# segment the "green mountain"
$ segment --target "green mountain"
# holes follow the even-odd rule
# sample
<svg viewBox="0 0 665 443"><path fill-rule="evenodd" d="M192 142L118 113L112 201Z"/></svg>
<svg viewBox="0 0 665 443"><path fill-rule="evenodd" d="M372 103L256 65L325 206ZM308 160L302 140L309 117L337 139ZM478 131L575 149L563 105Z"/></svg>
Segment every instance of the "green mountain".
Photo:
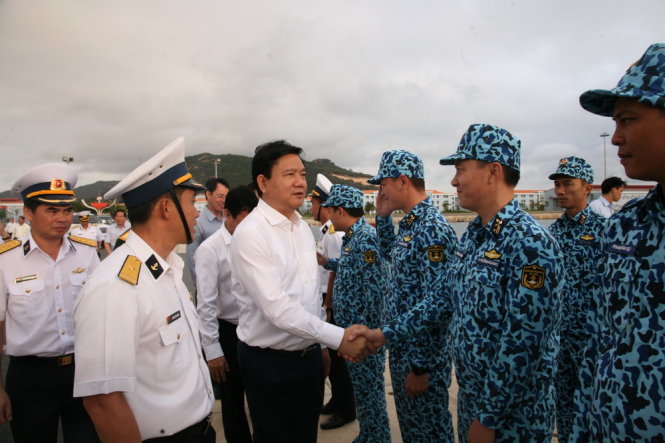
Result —
<svg viewBox="0 0 665 443"><path fill-rule="evenodd" d="M218 175L226 179L232 187L249 184L251 180L251 157L230 154L214 155L207 153L197 154L185 158L189 170L197 182L204 183L209 178L215 176L215 160L218 159L217 168ZM308 193L313 188L318 172L326 175L333 183L350 185L363 189L375 189L375 187L366 183L366 179L371 177L370 175L356 172L337 166L329 159L318 159L311 161L304 161L307 172L307 183ZM118 181L99 181L92 184L79 186L75 189L78 199L85 199L88 203L94 202L97 196L102 195L114 186ZM0 198L8 198L17 197L9 191L0 192Z"/></svg>

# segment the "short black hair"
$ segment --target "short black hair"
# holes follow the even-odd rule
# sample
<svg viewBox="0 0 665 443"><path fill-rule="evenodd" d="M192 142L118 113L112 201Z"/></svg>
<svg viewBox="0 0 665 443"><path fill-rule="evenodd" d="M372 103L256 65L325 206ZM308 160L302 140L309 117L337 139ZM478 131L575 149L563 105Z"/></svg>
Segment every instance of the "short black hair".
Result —
<svg viewBox="0 0 665 443"><path fill-rule="evenodd" d="M628 184L621 179L621 178L613 176L614 177L609 177L604 180L601 185L601 190L602 194L607 194L611 192L615 188L620 188Z"/></svg>
<svg viewBox="0 0 665 443"><path fill-rule="evenodd" d="M362 217L364 214L364 209L362 208L341 208L346 211L349 216L354 217ZM329 206L334 210L336 210L340 208L339 206Z"/></svg>
<svg viewBox="0 0 665 443"><path fill-rule="evenodd" d="M35 212L37 208L41 203L35 200L30 199L26 199L25 201L24 199L24 206L29 209L33 212ZM23 216L19 216L19 218L21 217Z"/></svg>
<svg viewBox="0 0 665 443"><path fill-rule="evenodd" d="M120 212L122 212L127 218L127 211L121 208L117 208L113 213L113 218Z"/></svg>
<svg viewBox="0 0 665 443"><path fill-rule="evenodd" d="M515 169L502 164L504 172L504 180L506 184L512 187L516 187L520 179L520 170Z"/></svg>
<svg viewBox="0 0 665 443"><path fill-rule="evenodd" d="M226 197L225 203L225 207L230 213L233 218L235 218L244 211L250 212L258 205L258 199L254 191L248 186L239 186L230 190Z"/></svg>
<svg viewBox="0 0 665 443"><path fill-rule="evenodd" d="M128 217L129 220L132 225L139 225L147 223L154 208L157 202L163 198L171 198L169 190L152 199L137 206L132 207ZM186 188L182 187L176 187L175 190L179 199ZM114 217L117 212L122 210L120 209L114 212Z"/></svg>
<svg viewBox="0 0 665 443"><path fill-rule="evenodd" d="M224 178L218 177L213 177L208 179L205 183L206 192L207 191L211 193L215 191L219 183L228 189L230 189L229 183Z"/></svg>
<svg viewBox="0 0 665 443"><path fill-rule="evenodd" d="M257 179L259 175L264 175L267 179L271 178L272 168L279 158L289 154L294 154L301 157L304 149L292 145L284 140L278 140L259 145L255 150L255 154L252 160L252 180L260 196L262 195Z"/></svg>
<svg viewBox="0 0 665 443"><path fill-rule="evenodd" d="M417 191L424 191L425 189L425 183L424 179L417 178L407 177L408 179Z"/></svg>

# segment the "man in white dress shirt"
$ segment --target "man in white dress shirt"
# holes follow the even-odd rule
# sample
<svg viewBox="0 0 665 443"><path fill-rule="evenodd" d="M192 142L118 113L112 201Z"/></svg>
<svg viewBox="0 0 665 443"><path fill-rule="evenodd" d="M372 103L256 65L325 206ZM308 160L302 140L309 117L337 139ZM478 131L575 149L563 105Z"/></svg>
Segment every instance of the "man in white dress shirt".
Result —
<svg viewBox="0 0 665 443"><path fill-rule="evenodd" d="M620 177L609 177L604 180L601 185L601 191L602 195L598 198L592 201L589 206L593 211L607 218L611 217L615 211L613 203L618 202L620 199L626 183Z"/></svg>
<svg viewBox="0 0 665 443"><path fill-rule="evenodd" d="M10 420L14 442L56 442L60 420L65 442L98 442L97 434L80 400L72 397L74 375L74 307L88 278L99 262L94 245L89 239L66 235L71 225L73 216L73 204L76 200L73 189L77 181L77 175L73 168L60 162L35 167L22 176L13 187L14 192L21 194L24 202L24 212L32 224L32 229L20 240L12 240L0 245L0 343L6 342L6 354L10 356L5 392L0 383L0 423Z"/></svg>
<svg viewBox="0 0 665 443"><path fill-rule="evenodd" d="M198 213L194 205L196 192L203 187L194 182L184 162L184 140L178 138L132 172L105 195L105 200L121 195L130 213L132 228L124 244L107 257L92 276L76 308L75 316L77 363L73 395L81 397L103 441L124 442L150 441L215 442L215 432L210 426L210 414L214 401L209 371L201 352L198 317L192 300L182 279L184 262L174 251L175 245L191 242Z"/></svg>
<svg viewBox="0 0 665 443"><path fill-rule="evenodd" d="M238 333L238 357L253 425L255 442L316 442L319 413L323 399L323 360L328 354L319 344L335 349L357 360L367 355L366 343L348 342L348 332L325 321L325 314L322 307L315 241L310 228L296 211L304 201L306 193L305 167L300 157L302 150L283 141L276 141L259 146L252 161L252 177L261 197L257 206L235 230L230 255L233 278L233 292L240 302Z"/></svg>
<svg viewBox="0 0 665 443"><path fill-rule="evenodd" d="M5 226L6 233L9 234L10 238L14 238L13 237L17 224L15 221L14 217L11 217Z"/></svg>
<svg viewBox="0 0 665 443"><path fill-rule="evenodd" d="M25 216L18 216L18 223L15 228L13 238L16 239L22 239L28 236L32 226L25 222Z"/></svg>
<svg viewBox="0 0 665 443"><path fill-rule="evenodd" d="M104 247L107 254L111 254L115 247L118 237L131 228L131 223L127 219L127 212L123 209L116 209L113 214L114 223L108 226L104 238Z"/></svg>
<svg viewBox="0 0 665 443"><path fill-rule="evenodd" d="M251 435L245 411L244 389L237 360L237 329L239 309L238 302L231 292L232 282L229 260L230 247L233 233L242 220L256 207L258 200L253 190L246 186L240 186L228 192L223 210L225 220L223 226L200 244L195 253L195 263L197 271L197 310L201 325L201 342L213 381L218 382L222 409L222 419L226 441L230 443L252 442Z"/></svg>

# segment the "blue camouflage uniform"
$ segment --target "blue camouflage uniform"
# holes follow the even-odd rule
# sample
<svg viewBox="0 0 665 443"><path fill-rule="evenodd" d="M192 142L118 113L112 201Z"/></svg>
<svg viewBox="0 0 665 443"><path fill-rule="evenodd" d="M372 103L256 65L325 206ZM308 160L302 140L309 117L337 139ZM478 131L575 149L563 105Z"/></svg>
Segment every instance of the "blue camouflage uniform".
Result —
<svg viewBox="0 0 665 443"><path fill-rule="evenodd" d="M565 213L548 228L563 251L564 268L565 272L562 294L562 315L557 382L557 432L560 443L570 441L574 416L574 395L579 386L579 373L583 360L584 350L589 337L586 329L587 317L591 304L591 292L599 285L597 270L598 262L601 254L600 241L607 219L587 207L570 218ZM593 183L593 170L586 160L572 156L561 160L555 173L548 177L552 180L569 177L582 179L587 183Z"/></svg>
<svg viewBox="0 0 665 443"><path fill-rule="evenodd" d="M460 441L465 441L468 429L474 419L495 431L495 442L551 441L555 418L555 390L556 362L559 346L562 264L561 251L553 237L534 219L520 208L517 200L513 199L484 226L478 217L470 223L460 242L460 247L448 283L454 292L453 341L453 355L459 388L458 399L458 428ZM471 125L462 138L455 154L441 160L441 165L454 164L456 160L473 159L499 163L519 171L520 142L506 130L490 125Z"/></svg>
<svg viewBox="0 0 665 443"><path fill-rule="evenodd" d="M451 379L450 333L450 309L438 323L427 330L414 335L406 342L390 343L390 370L397 413L403 442L413 442L454 441L451 417L448 407L448 390ZM441 290L444 286L444 276L457 247L456 235L441 213L432 204L430 199L426 198L414 207L399 223L399 230L396 236L391 217L377 217L377 227L382 253L391 260L392 270L386 307L386 322L390 322L411 309L427 296L442 297ZM405 175L415 178L423 178L422 162L417 156L405 151L386 151L383 156L378 175L368 182L376 184L381 178ZM406 394L406 377L415 368L429 373L428 391L424 394L409 399Z"/></svg>
<svg viewBox="0 0 665 443"><path fill-rule="evenodd" d="M588 328L590 336L580 377L581 386L575 396L575 411L574 436L577 441L664 441L665 437L665 212L663 188L659 185L645 197L627 204L621 211L610 218L602 240L602 259L599 266L602 287L593 293L593 301L597 306L596 315L589 316ZM631 97L645 104L659 108L665 108L665 43L651 45L640 59L630 67L614 89L586 91L580 98L581 105L590 112L611 117L616 97Z"/></svg>
<svg viewBox="0 0 665 443"><path fill-rule="evenodd" d="M371 328L378 328L382 323L384 298L387 293L387 284L389 272L387 263L380 253L376 230L361 217L347 231L343 238L341 256L337 259L329 259L326 269L336 272L333 293L333 308L337 325L345 328L355 324L364 324ZM357 416L360 426L360 433L353 441L357 443L382 442L390 443L391 439L385 396L384 378L385 360L385 350L381 349L377 354L371 355L358 364L347 362L354 388ZM327 200L322 206L332 206L348 208L362 207L363 196L360 190L344 185L334 185Z"/></svg>

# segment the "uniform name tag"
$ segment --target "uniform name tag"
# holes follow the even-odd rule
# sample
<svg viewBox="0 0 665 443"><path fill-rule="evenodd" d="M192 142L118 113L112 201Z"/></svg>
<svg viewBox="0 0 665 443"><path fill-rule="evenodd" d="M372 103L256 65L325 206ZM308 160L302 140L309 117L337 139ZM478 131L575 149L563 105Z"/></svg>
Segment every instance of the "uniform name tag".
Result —
<svg viewBox="0 0 665 443"><path fill-rule="evenodd" d="M178 319L182 316L181 315L180 311L176 311L176 312L172 314L167 317L167 324L169 324Z"/></svg>
<svg viewBox="0 0 665 443"><path fill-rule="evenodd" d="M409 247L409 243L402 241L398 241L397 244L398 246L403 247Z"/></svg>
<svg viewBox="0 0 665 443"><path fill-rule="evenodd" d="M22 282L34 280L38 278L38 275L36 274L31 274L33 275L28 275L20 277L15 278L15 283L22 283Z"/></svg>
<svg viewBox="0 0 665 443"><path fill-rule="evenodd" d="M465 255L464 253L458 250L459 251L455 251L455 254L461 259L463 259Z"/></svg>
<svg viewBox="0 0 665 443"><path fill-rule="evenodd" d="M628 245L624 245L615 243L609 246L609 251L624 255L634 255L636 250L635 246Z"/></svg>
<svg viewBox="0 0 665 443"><path fill-rule="evenodd" d="M499 262L494 260L491 260L483 257L479 257L481 258L478 258L478 263L479 263L490 266L496 268L500 267L499 266Z"/></svg>

